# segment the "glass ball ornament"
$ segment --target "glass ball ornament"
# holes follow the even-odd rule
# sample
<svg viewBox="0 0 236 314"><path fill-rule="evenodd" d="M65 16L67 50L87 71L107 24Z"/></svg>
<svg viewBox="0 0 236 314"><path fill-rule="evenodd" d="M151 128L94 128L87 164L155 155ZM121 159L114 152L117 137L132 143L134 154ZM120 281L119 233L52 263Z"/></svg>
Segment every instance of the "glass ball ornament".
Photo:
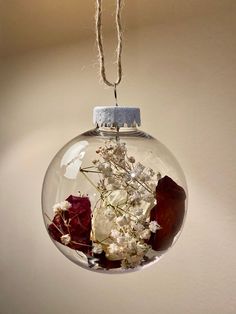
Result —
<svg viewBox="0 0 236 314"><path fill-rule="evenodd" d="M123 273L142 269L157 262L177 240L182 228L187 208L187 187L184 173L172 153L161 143L150 135L140 130L140 108L117 107L94 107L94 118L95 128L76 137L64 146L55 156L47 169L42 190L42 207L45 226L54 244L68 259L80 266L92 271L108 273Z"/></svg>

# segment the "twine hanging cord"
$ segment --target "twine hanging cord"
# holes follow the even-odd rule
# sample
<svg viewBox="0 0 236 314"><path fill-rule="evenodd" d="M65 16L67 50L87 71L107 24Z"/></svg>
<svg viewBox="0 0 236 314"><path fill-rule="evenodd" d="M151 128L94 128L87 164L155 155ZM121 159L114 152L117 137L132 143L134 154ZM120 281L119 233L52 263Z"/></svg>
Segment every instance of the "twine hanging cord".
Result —
<svg viewBox="0 0 236 314"><path fill-rule="evenodd" d="M103 81L106 85L113 87L116 89L116 86L121 82L122 76L121 53L122 55L122 37L121 16L121 4L122 0L117 0L116 13L116 21L117 37L118 41L117 50L117 62L116 60L117 68L117 80L113 83L108 80L106 76L105 64L104 59L104 53L102 35L102 0L96 0L97 4L96 23L96 36L98 49L99 53L100 69L100 74Z"/></svg>

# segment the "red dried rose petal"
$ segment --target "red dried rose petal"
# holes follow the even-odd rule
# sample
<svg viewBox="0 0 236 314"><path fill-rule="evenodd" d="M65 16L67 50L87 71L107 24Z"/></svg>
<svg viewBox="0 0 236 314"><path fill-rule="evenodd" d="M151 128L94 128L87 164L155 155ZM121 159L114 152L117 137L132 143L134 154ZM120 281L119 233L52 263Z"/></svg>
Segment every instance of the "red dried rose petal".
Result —
<svg viewBox="0 0 236 314"><path fill-rule="evenodd" d="M102 254L94 254L94 258L95 257L99 259L99 266L104 268L105 269L110 270L108 269L120 268L121 266L121 260L113 260L115 261L107 259L106 254L105 256L105 252L100 253Z"/></svg>
<svg viewBox="0 0 236 314"><path fill-rule="evenodd" d="M53 219L53 223L48 226L48 229L49 233L53 239L59 242L61 242L61 240L60 239L63 234L67 234L68 232L67 227L66 227L62 218L60 214L56 214Z"/></svg>
<svg viewBox="0 0 236 314"><path fill-rule="evenodd" d="M154 250L164 250L168 248L172 243L176 234L178 233L181 227L183 221L185 210L185 203L186 195L184 189L180 186L175 183L170 177L166 176L159 180L156 190L157 203L155 207L151 210L150 217L151 221L156 220L161 227L162 228L155 233L151 235L149 242Z"/></svg>
<svg viewBox="0 0 236 314"><path fill-rule="evenodd" d="M67 201L71 204L71 208L70 206L69 211L72 215L72 213L88 213L89 210L91 214L91 205L88 197L82 197L70 195L66 200Z"/></svg>
<svg viewBox="0 0 236 314"><path fill-rule="evenodd" d="M71 207L66 211L64 211L60 214L56 214L53 220L52 224L49 225L48 228L49 233L54 240L62 244L61 241L61 236L64 234L69 234L71 237L71 242L67 246L73 249L79 250L85 253L89 253L91 250L91 242L90 238L91 226L91 205L88 197L79 197L70 195L66 200L71 203Z"/></svg>

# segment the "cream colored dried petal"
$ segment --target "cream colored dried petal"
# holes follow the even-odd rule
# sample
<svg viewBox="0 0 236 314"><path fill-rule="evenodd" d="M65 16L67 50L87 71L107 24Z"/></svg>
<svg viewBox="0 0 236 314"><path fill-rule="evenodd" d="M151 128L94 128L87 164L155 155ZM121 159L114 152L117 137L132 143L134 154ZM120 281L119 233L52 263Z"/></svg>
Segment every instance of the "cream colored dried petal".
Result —
<svg viewBox="0 0 236 314"><path fill-rule="evenodd" d="M70 243L71 239L70 235L68 234L61 236L61 238L60 238L62 243L65 245L68 245Z"/></svg>

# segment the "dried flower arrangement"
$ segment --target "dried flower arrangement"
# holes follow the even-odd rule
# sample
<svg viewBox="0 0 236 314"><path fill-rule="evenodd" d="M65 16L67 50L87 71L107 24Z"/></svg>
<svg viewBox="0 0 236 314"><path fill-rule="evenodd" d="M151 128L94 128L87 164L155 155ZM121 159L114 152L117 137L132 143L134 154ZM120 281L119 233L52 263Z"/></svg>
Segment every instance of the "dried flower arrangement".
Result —
<svg viewBox="0 0 236 314"><path fill-rule="evenodd" d="M92 210L89 195L70 196L65 200L52 206L55 214L52 219L47 216L49 220L48 231L52 239L79 253L83 252L87 259L88 266L94 269L112 269L116 268L131 269L147 263L152 260L157 251L163 251L170 247L183 222L186 196L184 189L167 176L162 177L160 173L155 173L152 168L147 168L133 156L128 155L126 144L118 141L106 141L103 147L99 147L96 152L97 156L92 165L79 170L98 192L99 197ZM97 182L92 181L89 177L89 173L97 174Z"/></svg>

